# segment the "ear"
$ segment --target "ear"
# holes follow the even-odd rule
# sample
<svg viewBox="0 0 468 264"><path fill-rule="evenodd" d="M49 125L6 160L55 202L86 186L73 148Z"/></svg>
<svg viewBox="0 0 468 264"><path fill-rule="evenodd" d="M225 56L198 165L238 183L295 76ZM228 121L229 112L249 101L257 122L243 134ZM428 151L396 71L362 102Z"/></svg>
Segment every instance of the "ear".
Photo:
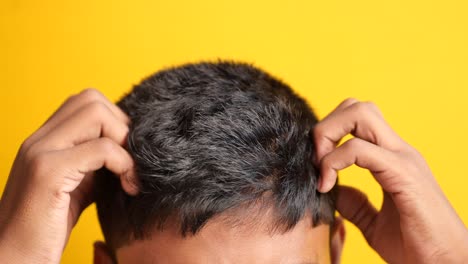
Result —
<svg viewBox="0 0 468 264"><path fill-rule="evenodd" d="M331 259L333 264L339 264L341 261L341 256L344 243L346 235L346 232L343 218L339 217L336 217L334 224L331 228Z"/></svg>
<svg viewBox="0 0 468 264"><path fill-rule="evenodd" d="M94 243L94 264L114 264L114 263L111 252L108 247L105 243L101 241L98 241Z"/></svg>

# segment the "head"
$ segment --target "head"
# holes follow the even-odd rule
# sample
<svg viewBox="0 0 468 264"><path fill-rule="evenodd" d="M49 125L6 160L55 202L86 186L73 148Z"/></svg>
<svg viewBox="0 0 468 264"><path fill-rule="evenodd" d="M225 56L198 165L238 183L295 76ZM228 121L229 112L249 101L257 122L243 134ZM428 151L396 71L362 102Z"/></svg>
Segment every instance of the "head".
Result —
<svg viewBox="0 0 468 264"><path fill-rule="evenodd" d="M338 263L344 234L341 222L334 217L334 191L323 195L316 190L319 172L314 165L315 146L311 134L317 118L304 100L295 94L289 86L252 65L229 62L191 64L161 71L145 79L119 101L118 105L129 115L131 122L127 148L135 161L139 193L135 196L126 194L117 178L104 169L98 173L97 196L98 215L106 243L98 243L95 248L95 263L183 263L187 264L224 263Z"/></svg>

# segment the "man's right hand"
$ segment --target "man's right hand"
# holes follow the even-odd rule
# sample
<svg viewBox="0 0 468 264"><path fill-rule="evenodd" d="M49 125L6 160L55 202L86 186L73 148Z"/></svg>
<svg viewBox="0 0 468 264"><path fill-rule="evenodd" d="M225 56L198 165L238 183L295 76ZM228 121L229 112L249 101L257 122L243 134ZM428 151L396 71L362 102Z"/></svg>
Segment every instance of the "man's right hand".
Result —
<svg viewBox="0 0 468 264"><path fill-rule="evenodd" d="M340 214L358 227L365 237L370 246L376 250L384 260L390 263L468 263L468 231L448 201L437 183L423 157L396 134L385 121L381 113L374 104L359 102L353 98L343 102L330 114L316 126L314 133L318 158L321 168L319 191L327 192L335 185L338 171L355 164L370 171L383 189L384 199L381 210L377 211L370 203L362 192L352 187L339 186L337 208ZM355 137L337 147L338 142L349 133Z"/></svg>
<svg viewBox="0 0 468 264"><path fill-rule="evenodd" d="M130 194L137 194L137 189L132 177L134 163L130 155L124 148L128 132L129 118L117 107L96 90L88 90L69 98L44 125L24 142L14 162L0 205L0 260L10 263L59 263L64 248L71 232L81 213L93 200L94 171L104 167L120 177L124 190Z"/></svg>

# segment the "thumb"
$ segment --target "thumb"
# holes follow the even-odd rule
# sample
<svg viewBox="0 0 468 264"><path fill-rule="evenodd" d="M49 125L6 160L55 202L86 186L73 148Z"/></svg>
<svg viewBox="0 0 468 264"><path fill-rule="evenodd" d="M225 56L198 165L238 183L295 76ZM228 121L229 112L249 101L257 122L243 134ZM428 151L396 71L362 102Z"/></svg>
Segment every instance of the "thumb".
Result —
<svg viewBox="0 0 468 264"><path fill-rule="evenodd" d="M347 186L338 186L337 209L341 216L348 220L360 229L364 236L368 241L374 229L374 224L378 213L374 206L370 203L366 195L357 189Z"/></svg>

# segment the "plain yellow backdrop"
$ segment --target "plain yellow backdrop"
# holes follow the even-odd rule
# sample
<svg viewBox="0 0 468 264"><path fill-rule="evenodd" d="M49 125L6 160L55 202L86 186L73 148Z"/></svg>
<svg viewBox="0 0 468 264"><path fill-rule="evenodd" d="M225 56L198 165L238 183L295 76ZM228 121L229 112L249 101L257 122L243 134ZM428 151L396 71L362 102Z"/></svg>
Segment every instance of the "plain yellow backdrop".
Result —
<svg viewBox="0 0 468 264"><path fill-rule="evenodd" d="M144 77L164 67L204 59L232 59L254 63L289 83L297 92L306 97L321 118L343 99L350 96L377 102L389 122L400 135L423 153L449 199L467 224L468 220L467 188L468 182L467 167L468 101L468 2L451 0L437 1L420 0L414 1L345 1L209 0L187 1L124 1L0 0L0 139L0 190L4 186L18 147L68 96L88 87L98 88L112 100L116 100ZM82 216L65 251L63 263L92 263L92 242L102 238L94 207L90 207ZM347 223L348 234L342 263L384 263L369 247L357 229ZM368 193L371 200L378 206L382 199L380 189L369 173L354 167L343 172L339 178L342 183L360 187Z"/></svg>

